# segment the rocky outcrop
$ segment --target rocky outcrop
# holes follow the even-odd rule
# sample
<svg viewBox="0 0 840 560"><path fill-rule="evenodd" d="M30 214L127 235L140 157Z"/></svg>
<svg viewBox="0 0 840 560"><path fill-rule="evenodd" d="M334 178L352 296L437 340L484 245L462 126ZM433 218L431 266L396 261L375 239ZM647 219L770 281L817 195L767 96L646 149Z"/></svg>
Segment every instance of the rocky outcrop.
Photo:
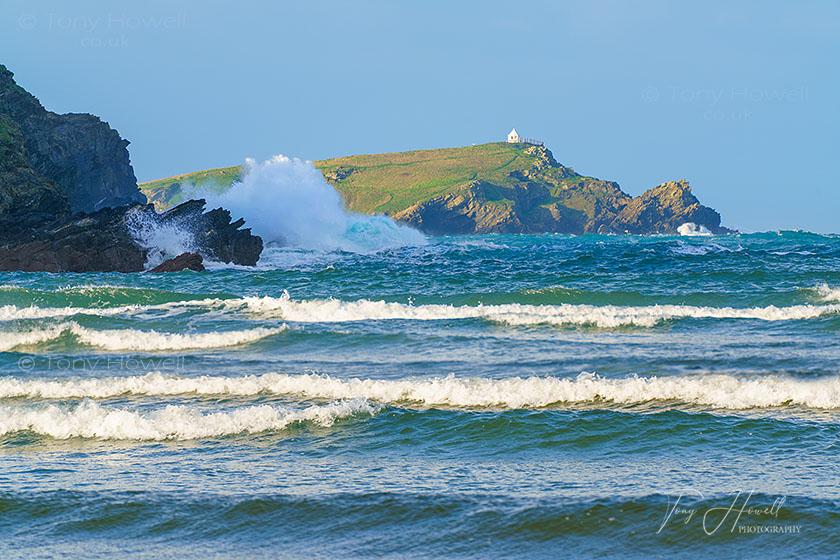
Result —
<svg viewBox="0 0 840 560"><path fill-rule="evenodd" d="M73 212L91 212L107 207L146 202L145 197L138 188L127 149L129 142L121 138L118 132L92 114L70 114L60 115L46 110L36 98L15 83L12 72L0 64L0 114L13 123L24 139L30 167L46 179L58 185Z"/></svg>
<svg viewBox="0 0 840 560"><path fill-rule="evenodd" d="M232 222L230 211L220 208L204 212L206 202L203 198L186 202L161 214L155 212L152 205L146 206L146 210L155 226L171 227L184 232L190 232L194 249L211 260L248 266L256 265L263 248L263 243L261 238L252 234L249 228L241 229L245 222L242 218Z"/></svg>
<svg viewBox="0 0 840 560"><path fill-rule="evenodd" d="M149 233L166 232L186 241L197 256L181 255L164 267L203 269L203 258L243 265L255 265L262 250L262 240L243 227L244 220L232 221L229 212L220 208L205 213L205 200L192 201L159 215L145 199L138 189L126 148L128 143L106 124L91 115L59 115L46 111L35 98L14 83L11 72L0 64L0 270L63 272L136 272L144 270L151 255L167 257Z"/></svg>
<svg viewBox="0 0 840 560"><path fill-rule="evenodd" d="M441 195L414 205L394 215L395 219L433 235L484 233L541 233L550 232L574 234L594 233L605 234L676 234L680 225L691 222L704 227L714 233L732 233L729 229L720 227L721 217L716 211L699 203L686 181L668 182L647 191L640 196L634 198L622 192L616 183L593 180L557 193L561 201L554 200L548 188L541 183L526 183L510 189L475 180L458 192Z"/></svg>
<svg viewBox="0 0 840 560"><path fill-rule="evenodd" d="M510 172L505 183L474 180L449 192L414 204L392 215L395 219L433 235L453 234L490 233L645 234L675 234L683 223L693 223L714 233L733 233L728 229L720 226L721 218L716 211L699 203L685 180L668 182L649 190L637 197L632 197L622 191L618 183L580 176L571 169L558 164L549 150L541 146L528 148L525 153L534 157L532 168Z"/></svg>
<svg viewBox="0 0 840 560"><path fill-rule="evenodd" d="M203 263L203 259L199 253L184 253L173 258L168 259L159 265L147 271L151 273L159 273L176 272L185 270L189 270L201 272L205 270Z"/></svg>
<svg viewBox="0 0 840 560"><path fill-rule="evenodd" d="M531 207L531 201L536 193L527 189L507 189L505 200L514 200L511 204L493 202L499 195L495 186L479 181L471 181L461 191L435 197L427 201L416 204L393 216L396 220L407 223L431 235L482 233L522 233L526 231L526 227L519 218L523 207Z"/></svg>
<svg viewBox="0 0 840 560"><path fill-rule="evenodd" d="M89 214L80 214L67 219L57 217L35 226L9 223L0 238L0 270L63 272L139 272L145 270L150 253L161 250L149 242L146 233L158 231L174 232L188 241L202 257L227 263L252 266L258 261L263 241L246 229L241 229L242 219L231 223L229 211L218 209L208 212L203 211L205 202L201 200L187 203L162 214L158 214L151 205L139 205L105 209Z"/></svg>
<svg viewBox="0 0 840 560"><path fill-rule="evenodd" d="M123 207L119 208L106 208L88 215L81 215L65 220L58 217L34 227L30 226L15 227L8 223L0 241L0 270L14 271L77 272L134 272L143 270L147 257L147 250L140 247L132 236L127 226L128 216L137 209Z"/></svg>
<svg viewBox="0 0 840 560"><path fill-rule="evenodd" d="M648 234L654 233L667 234L676 234L679 227L685 223L693 223L706 228L713 233L732 233L729 229L720 227L721 215L711 208L702 205L692 193L687 180L667 182L648 190L641 195L630 200L606 228L606 232L615 233Z"/></svg>

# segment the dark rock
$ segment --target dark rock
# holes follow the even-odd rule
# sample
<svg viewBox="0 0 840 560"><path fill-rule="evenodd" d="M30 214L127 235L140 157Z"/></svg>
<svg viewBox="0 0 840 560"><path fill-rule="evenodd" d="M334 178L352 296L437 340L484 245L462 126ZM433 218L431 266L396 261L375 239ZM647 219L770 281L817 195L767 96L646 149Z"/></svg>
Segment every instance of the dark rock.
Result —
<svg viewBox="0 0 840 560"><path fill-rule="evenodd" d="M143 270L147 251L138 245L128 230L126 219L131 207L106 208L92 214L75 216L66 221L59 220L39 227L28 226L16 228L6 227L0 240L0 270L63 272L134 272Z"/></svg>
<svg viewBox="0 0 840 560"><path fill-rule="evenodd" d="M14 121L4 115L0 115L0 232L7 230L9 226L2 227L5 222L17 226L42 223L60 216L70 216L70 208L58 185L33 169L28 160L28 154L23 137Z"/></svg>
<svg viewBox="0 0 840 560"><path fill-rule="evenodd" d="M210 259L228 263L250 266L256 265L263 248L263 243L261 238L252 234L250 228L241 229L245 222L242 218L232 223L230 211L219 208L204 213L206 201L202 199L188 201L159 215L155 219L162 225L173 225L185 231L193 232L196 249Z"/></svg>
<svg viewBox="0 0 840 560"><path fill-rule="evenodd" d="M138 189L126 148L128 143L106 124L91 115L59 115L46 111L37 100L14 82L12 73L0 64L0 270L63 272L135 272L144 270L150 251L160 249L144 245L142 228L177 227L184 236L193 238L199 261L192 257L183 265L187 268L202 267L202 257L244 265L255 265L263 248L261 238L242 228L243 219L232 223L230 213L222 208L204 213L205 201L191 201L163 214L157 214L152 205L136 204L146 200Z"/></svg>
<svg viewBox="0 0 840 560"><path fill-rule="evenodd" d="M250 229L239 229L243 224L242 220L231 223L229 212L216 210L204 214L204 200L187 202L174 213L157 214L152 205L139 205L116 208L106 208L91 214L79 214L66 219L57 219L36 226L6 222L0 236L0 270L63 272L138 272L143 270L151 247L144 246L138 224L149 229L167 225L174 225L196 240L197 251L207 258L244 265L255 265L262 249L262 239L250 233Z"/></svg>
<svg viewBox="0 0 840 560"><path fill-rule="evenodd" d="M203 258L197 253L184 253L176 257L167 260L147 272L154 273L176 272L185 270L204 271Z"/></svg>
<svg viewBox="0 0 840 560"><path fill-rule="evenodd" d="M91 212L103 208L146 202L145 196L139 191L126 147L130 142L121 138L118 132L92 114L70 114L60 115L46 110L36 98L15 83L12 73L0 64L0 112L13 121L25 140L28 161L34 171L58 185L73 212Z"/></svg>

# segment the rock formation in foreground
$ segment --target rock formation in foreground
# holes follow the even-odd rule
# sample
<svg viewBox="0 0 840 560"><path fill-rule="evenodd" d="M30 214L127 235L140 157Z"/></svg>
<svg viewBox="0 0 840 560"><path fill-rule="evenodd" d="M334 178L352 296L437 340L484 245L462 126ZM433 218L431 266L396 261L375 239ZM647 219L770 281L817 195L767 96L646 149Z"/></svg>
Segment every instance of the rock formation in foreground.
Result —
<svg viewBox="0 0 840 560"><path fill-rule="evenodd" d="M180 241L204 258L243 265L255 265L262 250L262 240L243 227L244 220L231 221L230 213L222 208L204 212L205 200L190 201L159 215L138 188L128 157L127 144L110 126L91 115L56 115L45 110L38 101L15 83L10 72L0 64L0 270L63 272L136 272L144 270L151 254L160 251L149 243L149 233L160 227L177 233Z"/></svg>
<svg viewBox="0 0 840 560"><path fill-rule="evenodd" d="M156 248L144 245L144 233L163 227L176 228L189 241L190 249L212 260L250 266L255 265L263 248L262 239L250 233L250 229L241 229L242 220L231 223L229 211L218 209L204 213L204 200L189 202L161 214L157 213L151 205L140 205L104 208L96 212L51 220L34 227L28 226L16 227L14 223L2 222L4 234L0 238L0 270L63 272L139 272L144 270L150 254Z"/></svg>
<svg viewBox="0 0 840 560"><path fill-rule="evenodd" d="M185 270L189 270L201 272L205 270L203 263L203 257L197 253L182 253L176 257L168 259L159 265L148 271L150 273L155 273L176 272Z"/></svg>

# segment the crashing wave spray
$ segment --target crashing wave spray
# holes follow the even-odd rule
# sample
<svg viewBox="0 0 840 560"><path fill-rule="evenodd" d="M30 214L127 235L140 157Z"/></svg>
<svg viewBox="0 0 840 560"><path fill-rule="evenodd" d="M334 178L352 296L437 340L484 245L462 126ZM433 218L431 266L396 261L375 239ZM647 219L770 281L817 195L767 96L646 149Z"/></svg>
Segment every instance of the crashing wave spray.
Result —
<svg viewBox="0 0 840 560"><path fill-rule="evenodd" d="M678 234L682 236L711 236L712 232L704 226L691 222L686 222L679 226L677 229Z"/></svg>
<svg viewBox="0 0 840 560"><path fill-rule="evenodd" d="M207 198L210 207L221 206L230 210L233 215L245 217L246 225L267 242L304 249L333 251L338 250L366 253L396 247L426 244L425 237L417 230L398 224L391 218L384 216L369 216L345 211L342 197L323 177L311 162L277 155L261 164L252 159L246 160L245 174L241 182L234 183L229 190L221 194L204 192L196 193Z"/></svg>
<svg viewBox="0 0 840 560"><path fill-rule="evenodd" d="M135 240L142 248L147 250L147 256L145 265L147 269L156 266L165 260L186 253L198 251L194 234L181 224L175 223L168 223L164 224L154 218L153 214L143 211L135 211L128 216L127 225L130 233Z"/></svg>

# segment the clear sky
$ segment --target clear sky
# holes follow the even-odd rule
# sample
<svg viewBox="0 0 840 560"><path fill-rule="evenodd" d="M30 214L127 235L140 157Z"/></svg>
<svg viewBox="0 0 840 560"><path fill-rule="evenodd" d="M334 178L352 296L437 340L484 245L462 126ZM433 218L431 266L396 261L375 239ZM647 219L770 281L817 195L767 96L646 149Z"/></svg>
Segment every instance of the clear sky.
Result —
<svg viewBox="0 0 840 560"><path fill-rule="evenodd" d="M314 160L332 156L466 145L501 140L514 125L522 135L543 140L560 162L582 173L616 181L631 195L670 179L688 179L700 201L721 211L725 224L745 230L805 229L822 232L839 232L840 194L837 167L840 144L840 2L596 1L567 2L335 1L141 1L134 2L1 0L0 7L0 59L48 109L58 112L91 112L105 119L126 138L139 181L240 163L247 157L263 159L277 153Z"/></svg>

